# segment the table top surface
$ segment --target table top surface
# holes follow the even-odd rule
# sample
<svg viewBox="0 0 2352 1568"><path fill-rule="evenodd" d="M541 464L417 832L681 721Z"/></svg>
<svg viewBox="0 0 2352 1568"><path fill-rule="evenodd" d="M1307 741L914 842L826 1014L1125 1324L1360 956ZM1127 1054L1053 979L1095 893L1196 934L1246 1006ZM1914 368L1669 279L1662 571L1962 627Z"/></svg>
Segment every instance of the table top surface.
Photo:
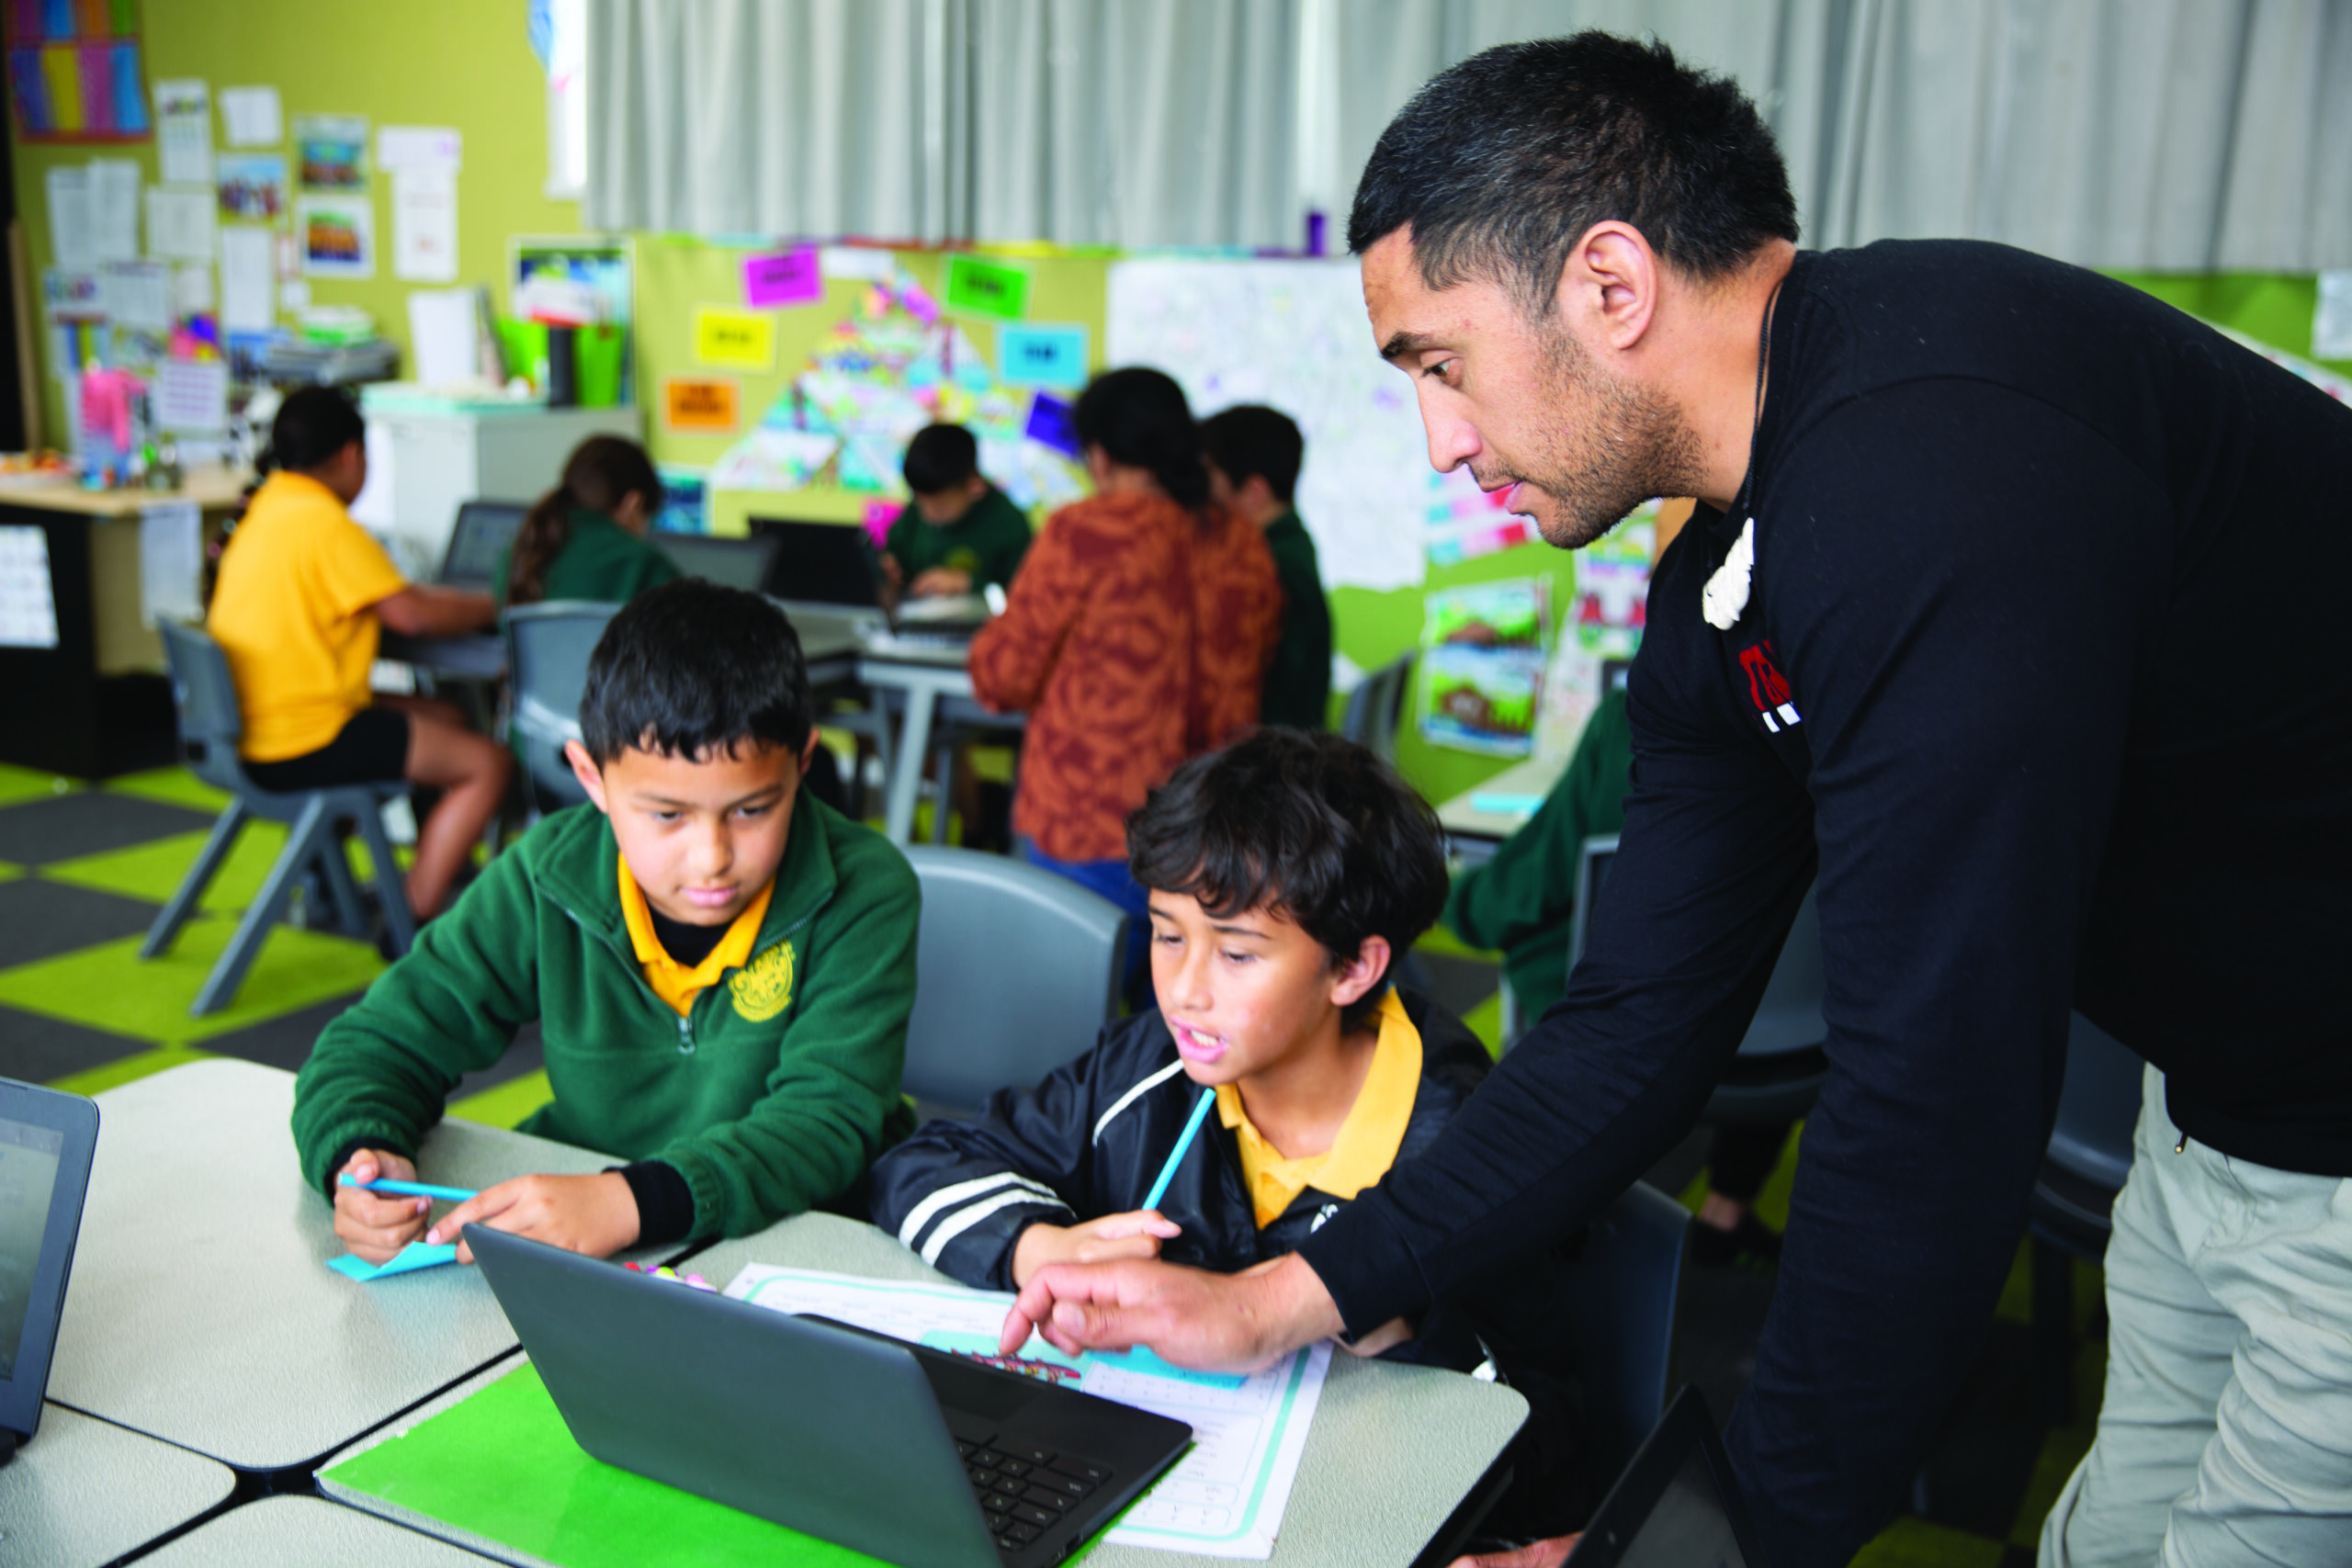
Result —
<svg viewBox="0 0 2352 1568"><path fill-rule="evenodd" d="M1566 769L1567 759L1530 758L1439 805L1436 811L1442 826L1454 838L1480 838L1500 840L1525 824L1532 813L1480 811L1472 804L1478 796L1520 795L1540 798L1548 795Z"/></svg>
<svg viewBox="0 0 2352 1568"><path fill-rule="evenodd" d="M270 1470L310 1462L516 1348L518 1341L476 1269L450 1265L361 1285L325 1267L341 1253L325 1197L303 1184L290 1134L293 1074L236 1060L204 1061L145 1077L97 1095L101 1129L50 1382L51 1399L245 1469ZM422 1179L470 1189L525 1173L591 1174L614 1163L609 1156L453 1119L426 1135L418 1160Z"/></svg>
<svg viewBox="0 0 2352 1568"><path fill-rule="evenodd" d="M372 1515L312 1497L278 1495L258 1498L217 1517L139 1561L154 1568L317 1568L322 1564L366 1564L369 1568L486 1568L488 1560L431 1537L390 1524Z"/></svg>
<svg viewBox="0 0 2352 1568"><path fill-rule="evenodd" d="M236 1481L230 1469L199 1455L51 1404L44 1408L38 1434L0 1472L0 1560L14 1568L98 1568L197 1518L229 1497Z"/></svg>
<svg viewBox="0 0 2352 1568"><path fill-rule="evenodd" d="M225 511L238 504L250 475L217 466L189 469L180 489L166 491L127 489L89 491L74 483L0 487L0 506L18 506L98 518L134 516L148 506L180 502L193 502L206 511Z"/></svg>
<svg viewBox="0 0 2352 1568"><path fill-rule="evenodd" d="M1274 1568L1373 1568L1409 1564L1516 1435L1528 1407L1516 1391L1442 1370L1359 1360L1344 1352L1334 1355L1271 1562ZM890 1237L868 1225L825 1214L805 1214L693 1255L679 1267L723 1287L745 1263L754 1262L933 1283L947 1281ZM330 1467L392 1438L515 1370L518 1361L495 1365L332 1458L318 1481L323 1494L482 1550L491 1546L336 1483ZM1086 1560L1094 1568L1172 1568L1227 1561L1103 1542Z"/></svg>

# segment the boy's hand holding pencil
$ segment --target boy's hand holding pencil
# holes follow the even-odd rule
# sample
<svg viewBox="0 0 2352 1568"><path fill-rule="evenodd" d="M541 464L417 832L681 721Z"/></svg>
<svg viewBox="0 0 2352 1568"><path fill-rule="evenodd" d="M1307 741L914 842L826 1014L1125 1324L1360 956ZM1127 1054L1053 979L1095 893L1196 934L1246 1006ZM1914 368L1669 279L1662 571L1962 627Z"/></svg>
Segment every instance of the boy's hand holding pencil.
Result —
<svg viewBox="0 0 2352 1568"><path fill-rule="evenodd" d="M1038 1270L1051 1264L1068 1262L1089 1263L1158 1257L1161 1243L1181 1235L1181 1227L1154 1211L1145 1210L1105 1215L1068 1228L1041 1223L1024 1228L1015 1245L1012 1273L1016 1286L1024 1285Z"/></svg>

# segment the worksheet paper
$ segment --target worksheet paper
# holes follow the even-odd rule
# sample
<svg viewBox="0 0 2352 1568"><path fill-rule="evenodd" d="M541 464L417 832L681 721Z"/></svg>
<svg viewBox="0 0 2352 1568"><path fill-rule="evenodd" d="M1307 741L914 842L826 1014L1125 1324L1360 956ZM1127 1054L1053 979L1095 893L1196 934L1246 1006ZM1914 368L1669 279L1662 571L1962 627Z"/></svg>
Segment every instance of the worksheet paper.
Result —
<svg viewBox="0 0 2352 1568"><path fill-rule="evenodd" d="M237 228L223 229L220 233L221 326L227 332L266 332L275 325L272 231L265 228Z"/></svg>
<svg viewBox="0 0 2352 1568"><path fill-rule="evenodd" d="M1248 1376L1194 1372L1173 1367L1145 1349L1068 1358L1035 1337L1016 1359L997 1355L998 1333L1013 1298L1008 1294L750 1264L734 1276L724 1294L776 1311L817 1314L1033 1376L1184 1422L1194 1430L1194 1445L1128 1512L1106 1538L1120 1544L1240 1559L1270 1557L1329 1367L1330 1348L1327 1342L1293 1354L1267 1371Z"/></svg>
<svg viewBox="0 0 2352 1568"><path fill-rule="evenodd" d="M456 176L447 171L398 168L392 173L393 268L397 279L447 283L458 277Z"/></svg>
<svg viewBox="0 0 2352 1568"><path fill-rule="evenodd" d="M141 166L133 160L98 158L89 163L89 204L92 244L98 262L136 260L140 258L139 221L142 176Z"/></svg>
<svg viewBox="0 0 2352 1568"><path fill-rule="evenodd" d="M206 82L187 79L155 82L153 91L156 107L161 178L169 184L209 185L213 178L210 100Z"/></svg>
<svg viewBox="0 0 2352 1568"><path fill-rule="evenodd" d="M217 231L213 191L209 187L183 189L149 186L145 194L150 254L161 258L187 262L211 261L215 250Z"/></svg>
<svg viewBox="0 0 2352 1568"><path fill-rule="evenodd" d="M220 105L228 144L232 147L274 147L284 140L280 96L275 85L224 87L220 94Z"/></svg>
<svg viewBox="0 0 2352 1568"><path fill-rule="evenodd" d="M45 182L53 263L58 272L74 275L94 274L98 264L92 227L90 195L91 177L87 166L54 166L46 171Z"/></svg>

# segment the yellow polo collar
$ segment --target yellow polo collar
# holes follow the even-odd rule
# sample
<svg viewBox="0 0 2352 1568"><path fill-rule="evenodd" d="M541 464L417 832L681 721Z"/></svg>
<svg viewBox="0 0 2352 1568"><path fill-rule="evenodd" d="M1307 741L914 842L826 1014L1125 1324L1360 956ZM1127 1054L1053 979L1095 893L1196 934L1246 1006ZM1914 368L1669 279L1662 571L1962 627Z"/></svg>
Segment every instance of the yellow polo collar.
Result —
<svg viewBox="0 0 2352 1568"><path fill-rule="evenodd" d="M718 982L727 970L742 966L748 961L775 888L773 878L747 908L731 922L724 937L698 965L688 968L672 958L656 937L647 899L624 858L618 861L619 897L632 948L650 988L682 1017L688 1015L695 995Z"/></svg>

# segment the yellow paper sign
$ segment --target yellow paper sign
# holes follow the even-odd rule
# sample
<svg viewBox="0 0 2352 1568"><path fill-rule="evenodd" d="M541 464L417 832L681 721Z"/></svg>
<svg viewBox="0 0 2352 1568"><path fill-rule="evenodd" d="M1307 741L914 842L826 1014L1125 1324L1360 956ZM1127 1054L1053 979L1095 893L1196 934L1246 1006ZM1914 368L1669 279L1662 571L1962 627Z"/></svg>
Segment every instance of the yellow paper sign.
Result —
<svg viewBox="0 0 2352 1568"><path fill-rule="evenodd" d="M698 378L674 377L663 378L664 426L675 434L727 434L735 433L740 425L740 384L732 378Z"/></svg>
<svg viewBox="0 0 2352 1568"><path fill-rule="evenodd" d="M775 319L765 312L716 306L700 306L695 313L695 351L696 361L705 365L760 372L772 371L775 358Z"/></svg>

